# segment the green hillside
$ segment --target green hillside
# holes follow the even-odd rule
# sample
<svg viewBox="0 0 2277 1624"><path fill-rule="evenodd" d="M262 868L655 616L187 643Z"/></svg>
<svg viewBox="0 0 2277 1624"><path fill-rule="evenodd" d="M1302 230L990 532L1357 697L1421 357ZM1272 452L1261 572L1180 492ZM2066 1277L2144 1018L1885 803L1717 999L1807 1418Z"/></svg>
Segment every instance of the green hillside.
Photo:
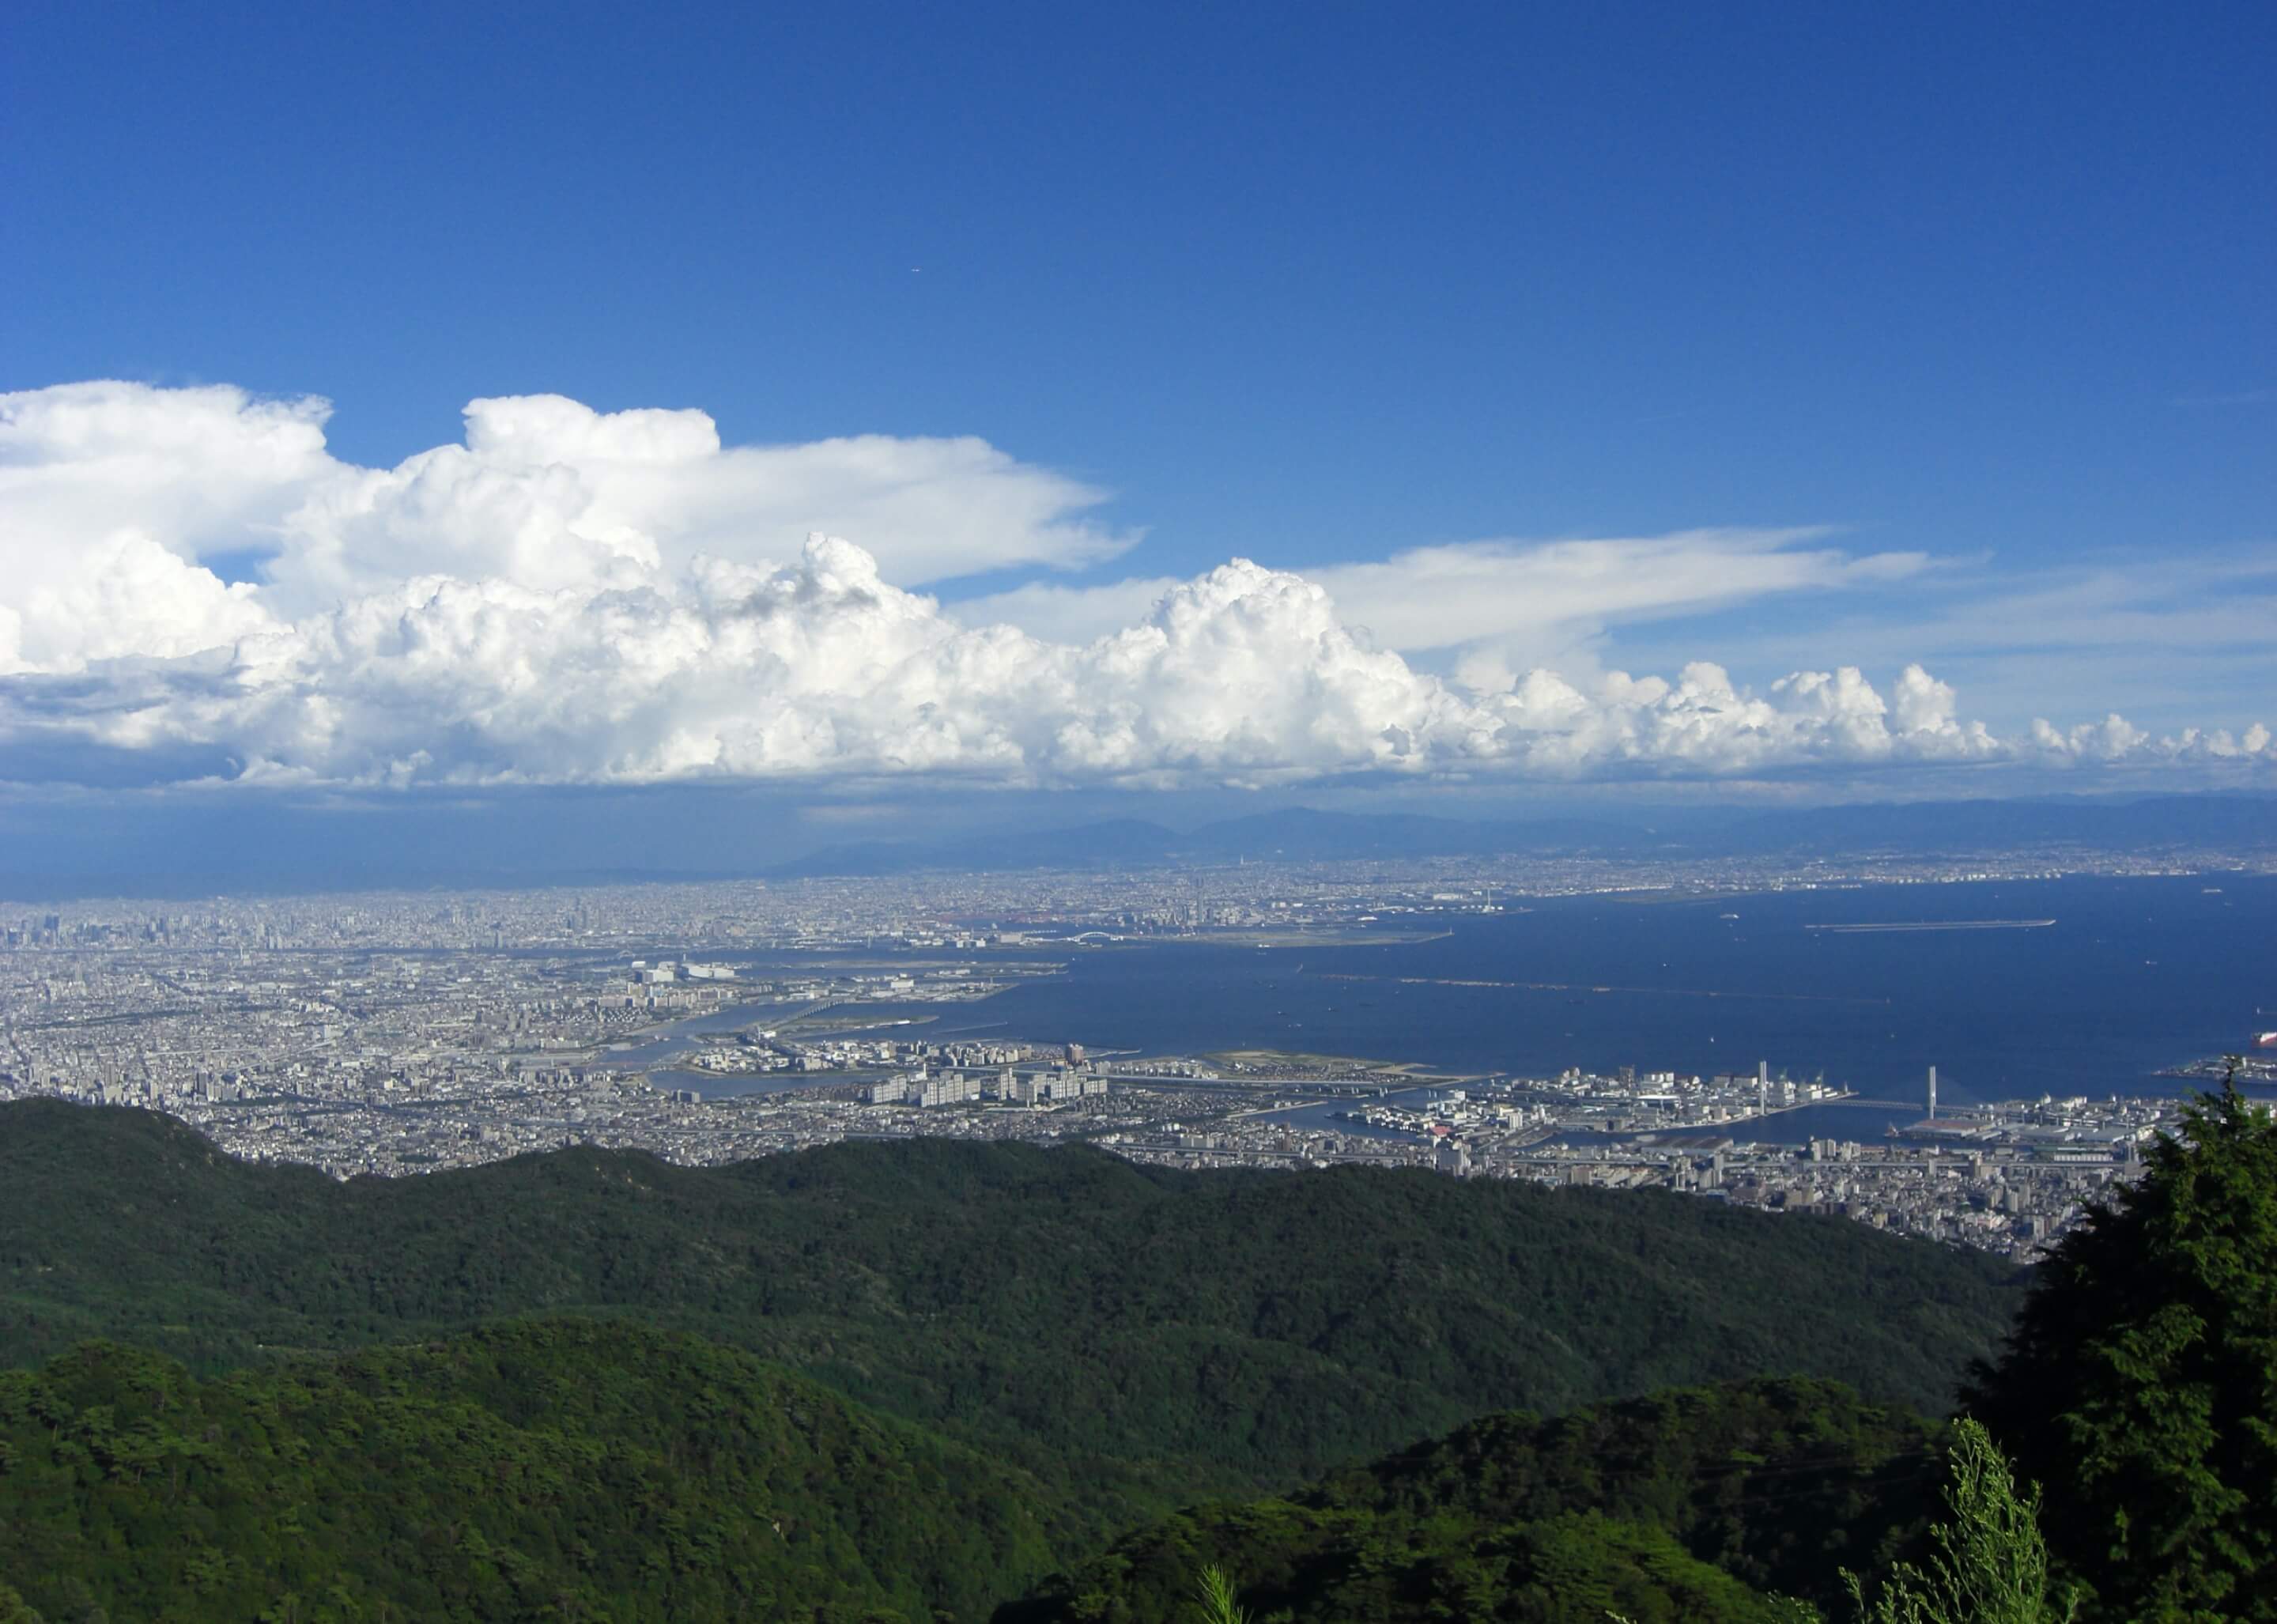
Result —
<svg viewBox="0 0 2277 1624"><path fill-rule="evenodd" d="M0 1373L0 1577L45 1620L979 1620L1048 1567L1069 1508L1041 1484L729 1348L626 1321L529 1320L425 1345L365 1351L199 1381L171 1360L112 1345L89 1345L38 1370ZM1263 1616L1308 1624L1458 1618L1596 1624L1611 1609L1638 1623L1770 1624L1768 1590L1824 1597L1838 1563L1879 1566L1924 1511L1936 1430L1827 1383L1770 1382L1673 1392L1550 1421L1500 1414L1283 1499L1203 1506L1162 1520L994 1613L999 1624L1148 1624L1181 1619L1204 1566L1230 1567Z"/></svg>
<svg viewBox="0 0 2277 1624"><path fill-rule="evenodd" d="M1275 1489L1504 1407L1550 1411L1653 1388L1781 1372L1823 1376L1938 1414L1969 1359L1991 1352L2017 1298L2016 1276L1994 1260L1883 1235L1837 1219L1764 1216L1668 1195L1572 1192L1353 1168L1305 1174L1169 1174L1091 1150L938 1141L846 1145L716 1169L678 1169L642 1155L574 1149L422 1178L336 1183L305 1169L240 1164L165 1117L30 1101L0 1107L0 1359L22 1364L95 1335L157 1347L207 1372L278 1356L438 1334L502 1315L577 1309L707 1331L798 1369L864 1403L943 1430L1058 1481L1080 1483L1101 1528L1207 1493Z"/></svg>
<svg viewBox="0 0 2277 1624"><path fill-rule="evenodd" d="M1760 1621L1770 1616L1765 1592L1830 1602L1839 1593L1839 1568L1876 1572L1929 1517L1942 1460L1937 1429L1913 1414L1866 1402L1837 1384L1788 1379L1671 1391L1545 1421L1526 1413L1496 1414L1285 1498L1192 1506L1131 1536L998 1615L999 1624L1147 1624L1177 1618L1199 1570L1215 1564L1241 1577L1245 1601L1263 1617L1304 1624L1460 1618L1599 1621L1611 1611L1633 1620Z"/></svg>
<svg viewBox="0 0 2277 1624"><path fill-rule="evenodd" d="M1007 1582L1048 1565L1047 1497L1030 1480L730 1348L628 1324L537 1320L424 1346L386 1349L198 1381L170 1360L113 1345L90 1345L38 1370L0 1373L0 1579L50 1620L851 1620L982 1617Z"/></svg>
<svg viewBox="0 0 2277 1624"><path fill-rule="evenodd" d="M1694 1558L1657 1529L1588 1513L1570 1513L1530 1523L1489 1527L1450 1518L1414 1522L1268 1502L1208 1509L1160 1532L1160 1547L1130 1554L1123 1547L1085 1567L1074 1594L1038 1607L1020 1605L999 1610L995 1624L1184 1624L1194 1619L1193 1581L1213 1548L1229 1549L1245 1561L1241 1593L1253 1617L1272 1624L1599 1624L1617 1617L1632 1624L1778 1624L1771 1599Z"/></svg>

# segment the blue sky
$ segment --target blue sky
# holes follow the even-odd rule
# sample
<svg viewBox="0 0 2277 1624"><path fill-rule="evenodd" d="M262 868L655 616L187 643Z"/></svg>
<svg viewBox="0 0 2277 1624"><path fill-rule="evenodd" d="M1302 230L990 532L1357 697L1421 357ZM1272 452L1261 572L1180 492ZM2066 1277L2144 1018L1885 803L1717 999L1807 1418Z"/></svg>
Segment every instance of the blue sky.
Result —
<svg viewBox="0 0 2277 1624"><path fill-rule="evenodd" d="M947 520L877 516L878 488L760 506L864 547L953 620L1072 643L1142 618L1166 585L1240 558L1320 582L1420 679L1512 683L1553 669L1593 706L1610 671L1682 686L1687 661L1714 661L1743 697L1789 674L1858 666L1897 715L1894 684L1910 661L1959 690L1931 717L2016 741L2121 713L2150 736L2277 722L2277 13L2266 5L213 8L31 4L13 22L0 87L0 390L129 380L159 393L101 408L171 435L171 393L225 384L257 400L325 397L323 475L385 469L468 434L476 399L557 394L606 413L682 408L708 413L724 446L892 436L879 488L941 481ZM188 676L87 724L82 690L122 659L185 660L225 638L248 669L247 606L156 577L131 611L58 574L36 613L162 627L140 644L38 625L17 605L21 689L0 735L0 776L80 740L105 760L153 746L271 765L303 781L835 770L796 754L718 754L681 741L577 762L522 741L456 755L399 727L368 751L189 719ZM161 515L19 498L17 545L54 556L131 527L225 579L302 630L356 592L434 565L436 545L401 541L407 520L324 543L371 567L270 579L284 499L182 497ZM1276 736L1245 753L1180 746L1038 765L1020 781L1256 785L1384 766ZM1879 745L1693 757L1678 764L1740 778L1881 759ZM1034 545L975 545L967 569L900 534L984 510L989 525L1050 533ZM1693 585L1568 599L1536 550L1554 542L1656 544L1569 559L1580 575ZM1352 722L1436 741L1477 727L1426 694ZM1154 703L1073 675L1053 737ZM946 437L978 437L1006 467L902 461ZM5 451L46 469L70 439L48 419ZM957 772L1001 764L973 731L942 759ZM1891 759L1930 766L1976 754L1948 740ZM1458 643L1418 629L1467 602ZM1587 759L1651 768L1657 745ZM797 534L762 536L770 560L796 553Z"/></svg>

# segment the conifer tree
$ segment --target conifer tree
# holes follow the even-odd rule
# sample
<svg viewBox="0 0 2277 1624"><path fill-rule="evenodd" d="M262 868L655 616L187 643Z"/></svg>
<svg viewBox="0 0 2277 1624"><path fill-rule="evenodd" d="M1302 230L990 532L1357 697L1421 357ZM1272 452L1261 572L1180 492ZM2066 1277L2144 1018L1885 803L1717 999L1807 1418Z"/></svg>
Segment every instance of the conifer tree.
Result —
<svg viewBox="0 0 2277 1624"><path fill-rule="evenodd" d="M2160 1139L2147 1154L2145 1176L2100 1205L2051 1253L1999 1362L1980 1368L1967 1401L2026 1473L2047 1484L2046 1535L2060 1559L2094 1588L2096 1617L2138 1623L2277 1619L2277 1120L2236 1091L2234 1068L2220 1094L2194 1102L2178 1134Z"/></svg>
<svg viewBox="0 0 2277 1624"><path fill-rule="evenodd" d="M1197 1601L1203 1624L1248 1624L1249 1614L1238 1605L1236 1586L1230 1576L1222 1568L1214 1565L1203 1568L1197 1582Z"/></svg>
<svg viewBox="0 0 2277 1624"><path fill-rule="evenodd" d="M1846 1574L1860 1624L2067 1624L2077 1610L2070 1595L2052 1584L2048 1552L2038 1526L2039 1491L2020 1493L2008 1464L1980 1423L1966 1417L1958 1422L1951 1459L1953 1476L1945 1496L1952 1520L1930 1530L1935 1550L1926 1567L1900 1563L1870 1597L1856 1576Z"/></svg>

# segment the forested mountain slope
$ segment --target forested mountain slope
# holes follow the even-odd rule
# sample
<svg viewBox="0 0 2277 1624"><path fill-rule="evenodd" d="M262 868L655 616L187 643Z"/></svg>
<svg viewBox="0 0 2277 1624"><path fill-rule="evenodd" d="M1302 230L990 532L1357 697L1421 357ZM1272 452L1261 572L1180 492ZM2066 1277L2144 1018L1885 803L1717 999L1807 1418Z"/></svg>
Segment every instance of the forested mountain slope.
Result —
<svg viewBox="0 0 2277 1624"><path fill-rule="evenodd" d="M197 1381L171 1360L110 1344L85 1346L37 1371L0 1372L0 1579L47 1620L853 1620L983 1617L1004 1586L1047 1566L1049 1498L1028 1478L727 1347L627 1322L522 1322L426 1346L378 1349Z"/></svg>
<svg viewBox="0 0 2277 1624"><path fill-rule="evenodd" d="M1839 1568L1875 1573L1932 1512L1943 1459L1936 1426L1900 1409L1869 1404L1836 1383L1771 1380L1668 1391L1546 1421L1527 1413L1497 1414L1282 1498L1196 1506L1134 1533L998 1614L999 1624L1130 1624L1175 1618L1197 1572L1215 1564L1240 1577L1246 1601L1261 1615L1308 1624L1467 1618L1537 1620L1678 1620L1754 1624L1768 1616L1765 1592L1831 1603L1840 1594Z"/></svg>
<svg viewBox="0 0 2277 1624"><path fill-rule="evenodd" d="M795 1366L865 1403L938 1427L1085 1491L1103 1522L1208 1493L1278 1487L1508 1406L1547 1411L1663 1386L1779 1372L1819 1375L1937 1414L1969 1358L1989 1352L2013 1310L2016 1277L1993 1260L1889 1237L1837 1219L1764 1216L1669 1195L1591 1193L1352 1168L1306 1174L1169 1174L1092 1150L940 1141L846 1145L717 1169L678 1169L642 1155L575 1149L421 1178L338 1184L305 1169L239 1164L168 1118L33 1101L0 1107L0 1358L24 1363L96 1334L159 1347L206 1371L272 1357L278 1349L332 1349L466 1327L498 1315L579 1308L706 1330Z"/></svg>

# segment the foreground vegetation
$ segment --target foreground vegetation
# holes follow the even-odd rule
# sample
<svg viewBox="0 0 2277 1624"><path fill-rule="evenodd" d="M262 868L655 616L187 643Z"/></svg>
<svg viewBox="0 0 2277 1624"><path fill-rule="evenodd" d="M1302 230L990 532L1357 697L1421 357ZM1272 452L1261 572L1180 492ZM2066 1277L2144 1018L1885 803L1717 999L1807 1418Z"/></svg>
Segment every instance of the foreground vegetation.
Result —
<svg viewBox="0 0 2277 1624"><path fill-rule="evenodd" d="M846 1620L982 1616L1009 1576L1048 1564L1050 1503L1031 1479L729 1348L627 1323L547 1321L201 1382L163 1356L94 1344L34 1372L0 1373L0 1567L28 1605L53 1620Z"/></svg>
<svg viewBox="0 0 2277 1624"><path fill-rule="evenodd" d="M1284 1498L1194 1506L1126 1537L1000 1616L1009 1624L1128 1624L1174 1617L1196 1571L1214 1567L1242 1576L1244 1600L1261 1616L1315 1624L1459 1618L1602 1621L1610 1609L1634 1621L1695 1620L1759 1624L1776 1593L1831 1603L1842 1594L1844 1568L1881 1569L1926 1525L1942 1443L1933 1424L1829 1383L1788 1380L1679 1391L1544 1421L1529 1414L1499 1414Z"/></svg>
<svg viewBox="0 0 2277 1624"><path fill-rule="evenodd" d="M2046 1535L2061 1567L2089 1588L2097 1617L2157 1624L2216 1620L2277 1620L2277 1118L2228 1087L2192 1109L2182 1133L2151 1149L2144 1178L2090 1215L2050 1256L2002 1358L1982 1368L1964 1399L2029 1478L2045 1484Z"/></svg>
<svg viewBox="0 0 2277 1624"><path fill-rule="evenodd" d="M1527 1416L1489 1417L1434 1444L1283 1498L1197 1506L1122 1539L1003 1616L1020 1624L1169 1620L1186 1574L1215 1567L1243 1576L1237 1603L1276 1624L1458 1618L1790 1620L1854 1618L1862 1624L2217 1624L2277 1620L2277 1119L2228 1088L2189 1110L2181 1134L2153 1147L2143 1181L2116 1193L2046 1262L2003 1354L1979 1366L1963 1397L1976 1414L1939 1441L1923 1422L1869 1406L1823 1384L1760 1384L1596 1408L1545 1424ZM1712 1590L1686 1562L1706 1563L1749 1589ZM1944 1519L1930 1527L1926 1485L1945 1476Z"/></svg>

